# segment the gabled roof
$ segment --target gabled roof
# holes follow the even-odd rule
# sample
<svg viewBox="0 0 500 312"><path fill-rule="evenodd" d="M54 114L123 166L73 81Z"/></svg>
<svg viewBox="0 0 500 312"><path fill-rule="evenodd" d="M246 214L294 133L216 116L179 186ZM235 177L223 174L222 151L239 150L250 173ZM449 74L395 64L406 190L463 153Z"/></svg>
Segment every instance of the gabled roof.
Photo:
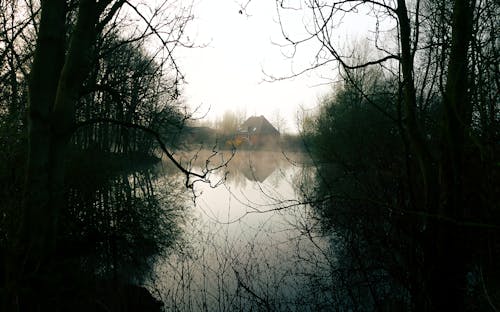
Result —
<svg viewBox="0 0 500 312"><path fill-rule="evenodd" d="M253 133L258 134L270 134L279 135L279 131L262 115L260 116L253 116L247 119L240 127L240 132L247 132L251 134Z"/></svg>

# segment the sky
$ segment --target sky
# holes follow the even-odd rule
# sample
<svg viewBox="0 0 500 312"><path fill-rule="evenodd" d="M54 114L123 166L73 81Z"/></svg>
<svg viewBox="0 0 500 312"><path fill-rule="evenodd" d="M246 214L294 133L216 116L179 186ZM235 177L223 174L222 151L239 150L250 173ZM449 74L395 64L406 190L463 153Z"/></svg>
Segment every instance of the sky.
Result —
<svg viewBox="0 0 500 312"><path fill-rule="evenodd" d="M185 102L193 109L198 107L201 115L207 113L206 118L213 120L228 110L245 113L247 117L254 115L264 115L272 122L277 113L287 120L286 129L290 132L297 132L297 113L303 109L307 110L317 106L319 99L331 90L330 82L334 81L337 74L336 68L325 68L304 74L296 78L270 82L266 82L269 78L265 73L274 77L286 77L311 65L316 48L303 46L293 58L283 55L291 51L276 44L285 42L278 23L276 9L274 0L251 0L242 15L239 11L242 4L249 0L196 0L193 11L194 19L187 28L186 35L196 44L204 47L177 50L176 59L185 77L186 83L183 88ZM291 19L286 21L287 31L294 34L300 34L304 29L302 21L307 18L306 11L297 11ZM363 21L352 21L346 25L350 33L360 33L364 32ZM346 35L339 30L338 38L343 40Z"/></svg>
<svg viewBox="0 0 500 312"><path fill-rule="evenodd" d="M287 130L294 131L297 113L302 107L310 107L318 103L318 98L330 88L318 73L307 74L297 78L274 82L265 82L266 76L265 72L276 77L289 76L292 72L292 68L299 68L302 63L308 64L308 60L291 59L284 56L283 51L275 42L284 42L279 26L275 21L276 9L272 0L253 0L248 6L245 14L239 14L240 4L237 0L200 0L195 4L193 21L187 33L196 44L207 46L202 48L183 49L178 57L178 61L184 74L187 83L184 87L184 98L191 108L200 107L200 112L208 112L207 118L214 119L226 110L245 112L247 116L264 115L271 121L277 112L288 121Z"/></svg>

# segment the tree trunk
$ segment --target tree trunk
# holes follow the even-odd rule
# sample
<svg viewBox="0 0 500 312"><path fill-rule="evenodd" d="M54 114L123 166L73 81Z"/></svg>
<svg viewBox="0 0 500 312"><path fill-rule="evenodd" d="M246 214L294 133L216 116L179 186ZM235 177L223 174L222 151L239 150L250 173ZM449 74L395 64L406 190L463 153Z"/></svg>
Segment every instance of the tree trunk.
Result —
<svg viewBox="0 0 500 312"><path fill-rule="evenodd" d="M68 50L65 58L66 18L66 1L42 1L40 25L35 53L29 83L29 97L28 132L29 146L23 207L20 226L20 232L8 270L8 287L12 288L13 301L32 301L35 306L24 306L23 309L32 310L38 303L36 298L47 300L43 296L51 292L57 271L54 265L58 218L64 201L65 151L74 128L75 110L75 103L78 99L83 81L87 75L90 62L89 56L95 34L95 26L97 19L95 0L80 0L77 22L73 30ZM20 287L28 287L33 293L23 300L18 297Z"/></svg>
<svg viewBox="0 0 500 312"><path fill-rule="evenodd" d="M436 182L433 176L432 169L432 156L426 143L424 138L424 134L417 115L417 109L416 92L414 78L413 54L411 50L411 27L405 0L398 0L397 16L399 20L401 52L400 61L403 79L403 83L402 87L404 120L403 124L412 154L416 160L416 165L419 170L419 176L413 177L413 191L421 195L417 200L416 206L423 212L428 213L433 210L437 197Z"/></svg>
<svg viewBox="0 0 500 312"><path fill-rule="evenodd" d="M472 5L469 0L455 0L453 14L451 54L447 67L447 78L443 104L443 112L441 146L441 154L438 168L435 164L424 139L424 134L419 127L413 78L413 62L410 41L411 30L405 0L398 0L397 14L400 26L401 54L401 65L403 77L403 93L405 128L417 166L420 170L420 175L412 178L412 182L417 194L422 194L423 200L417 202L418 210L430 216L425 222L426 226L421 241L424 255L423 276L414 278L414 280L423 282L414 299L416 309L436 311L461 311L466 307L464 302L466 287L466 272L467 254L464 230L459 225L467 215L463 194L463 181L464 141L470 122L471 107L467 91L468 58L467 53L472 30Z"/></svg>
<svg viewBox="0 0 500 312"><path fill-rule="evenodd" d="M465 310L466 281L467 265L470 252L467 239L466 228L460 225L470 215L468 211L470 205L464 195L465 189L463 188L465 147L465 142L471 122L471 103L468 92L468 49L471 38L473 17L473 3L469 0L455 0L453 12L452 37L452 42L449 61L447 67L447 78L443 104L442 147L442 152L440 164L440 176L441 194L438 215L454 222L445 221L437 222L435 227L436 261L431 281L432 289L431 295L434 310L439 311L447 310L460 311Z"/></svg>
<svg viewBox="0 0 500 312"><path fill-rule="evenodd" d="M54 243L54 222L55 213L53 199L51 195L51 181L53 177L51 170L53 163L51 159L51 111L55 100L60 73L63 64L66 29L65 24L66 9L64 1L42 1L40 26L34 59L30 76L28 96L29 103L28 124L28 138L29 142L28 157L20 240L20 247L26 251L27 265L34 269L39 266L35 263L44 261L44 256ZM34 272L24 272L29 274Z"/></svg>

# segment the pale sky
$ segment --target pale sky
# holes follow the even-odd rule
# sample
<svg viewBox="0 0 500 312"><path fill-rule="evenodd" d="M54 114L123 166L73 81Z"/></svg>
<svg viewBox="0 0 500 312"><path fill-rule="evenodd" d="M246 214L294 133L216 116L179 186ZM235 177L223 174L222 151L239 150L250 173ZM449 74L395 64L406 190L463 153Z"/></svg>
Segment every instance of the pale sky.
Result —
<svg viewBox="0 0 500 312"><path fill-rule="evenodd" d="M210 108L207 118L213 119L217 116L221 116L225 110L246 111L246 115L265 115L271 122L277 109L288 120L287 129L295 132L297 111L302 107L309 108L316 106L319 98L332 88L325 83L336 78L337 71L332 67L309 73L293 79L271 83L263 81L266 77L263 71L276 77L287 76L308 66L313 61L315 50L313 45L310 50L302 48L293 60L284 56L287 51L274 44L284 42L278 23L274 0L252 0L247 8L246 14L239 14L240 5L248 0L197 0L194 7L194 18L187 30L187 35L198 45L207 44L204 48L178 49L176 59L184 74L187 83L183 89L184 98L189 106L193 108L201 105L200 112L205 112ZM287 27L294 32L300 33L303 29L302 21L305 17L306 12L297 12L296 19L288 21ZM359 22L353 26L360 27Z"/></svg>
<svg viewBox="0 0 500 312"><path fill-rule="evenodd" d="M317 97L326 92L327 86L317 86L326 82L315 74L307 75L291 80L270 83L264 82L265 76L264 71L275 76L285 76L291 73L292 60L285 58L279 46L275 45L272 41L283 42L278 24L273 21L276 12L273 0L253 0L248 7L247 15L238 13L240 8L238 0L199 0L194 9L195 18L188 31L190 38L198 44L206 43L208 47L178 51L178 61L188 83L184 87L184 96L187 102L192 108L202 104L201 111L206 111L210 106L209 118L213 119L217 116L221 116L225 110L246 111L247 116L256 115L264 115L271 120L276 110L288 119L288 128L295 128L295 115L300 106L310 107L317 102Z"/></svg>

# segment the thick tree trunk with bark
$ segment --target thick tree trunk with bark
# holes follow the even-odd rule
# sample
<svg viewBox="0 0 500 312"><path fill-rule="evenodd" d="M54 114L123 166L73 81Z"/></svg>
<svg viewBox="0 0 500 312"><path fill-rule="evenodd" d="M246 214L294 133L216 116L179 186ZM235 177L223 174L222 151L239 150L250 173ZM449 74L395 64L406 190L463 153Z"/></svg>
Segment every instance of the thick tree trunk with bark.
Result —
<svg viewBox="0 0 500 312"><path fill-rule="evenodd" d="M27 266L32 266L33 269L37 268L37 264L31 262L44 261L43 256L52 246L54 242L54 235L55 205L51 185L54 178L54 173L52 169L55 165L51 155L51 142L52 132L51 111L55 102L60 73L63 65L66 31L65 27L66 9L65 2L43 1L39 33L29 83L29 110L28 119L29 131L28 136L29 142L28 159L22 221L21 225L20 246L26 249Z"/></svg>
<svg viewBox="0 0 500 312"><path fill-rule="evenodd" d="M66 30L65 24L66 14L66 7L64 2L48 1L42 1L40 24L32 67L29 79L28 110L28 151L24 195L20 213L19 228L9 254L6 273L6 291L7 299L4 303L6 310L29 309L27 306L19 307L24 301L20 290L31 284L37 287L36 281L42 268L46 268L55 242L55 226L56 214L51 184L54 174L51 169L53 162L51 155L51 110L55 100L60 72L63 65Z"/></svg>
<svg viewBox="0 0 500 312"><path fill-rule="evenodd" d="M47 1L42 1L39 33L29 83L29 112L28 116L29 132L29 148L24 197L18 237L8 271L8 284L12 287L13 301L23 301L18 298L20 287L28 285L37 291L50 292L50 285L44 285L49 280L58 280L52 275L57 272L53 266L54 252L56 247L58 218L64 203L65 154L68 143L74 129L75 117L75 104L78 99L83 82L89 71L91 50L96 34L96 26L99 16L95 0L82 0L79 5L77 21L72 33L68 48L66 50L66 1ZM32 307L25 306L20 308L29 309L34 308L37 303Z"/></svg>
<svg viewBox="0 0 500 312"><path fill-rule="evenodd" d="M430 153L419 125L416 113L416 95L413 78L414 72L411 45L411 27L405 1L398 0L397 14L400 28L401 58L401 65L403 80L404 126L416 167L420 169L419 175L412 176L413 189L423 198L417 200L416 206L421 213L429 216L425 222L425 229L420 238L424 255L422 271L423 276L413 278L417 281L422 281L424 285L414 285L422 290L414 293L414 310L446 311L460 311L465 309L464 299L466 290L467 252L464 230L460 225L468 215L464 194L463 182L465 146L464 141L471 122L471 106L467 91L468 63L468 50L472 29L472 7L471 0L455 0L453 7L452 42L448 66L445 93L443 97L443 106L441 147L441 155L435 159Z"/></svg>
<svg viewBox="0 0 500 312"><path fill-rule="evenodd" d="M455 0L453 13L452 40L445 92L443 99L442 150L440 165L440 176L441 194L437 214L453 221L441 221L435 225L435 236L436 264L432 274L431 282L432 288L431 296L434 310L439 311L447 310L460 311L465 310L466 282L467 266L470 254L468 243L467 227L461 225L471 215L468 211L474 203L468 202L464 195L464 170L465 144L467 135L471 122L471 113L472 109L468 89L468 51L471 38L473 17L473 0Z"/></svg>
<svg viewBox="0 0 500 312"><path fill-rule="evenodd" d="M413 193L420 195L413 199L417 202L413 204L422 214L429 214L436 209L438 195L437 180L433 168L434 161L428 145L425 140L425 134L422 130L422 126L417 113L417 105L415 84L414 77L414 64L413 53L411 49L411 26L405 1L403 0L398 0L398 7L396 11L399 23L401 52L400 60L403 82L402 80L403 110L403 125L407 142L409 146L407 153L410 153L415 162L415 166L419 171L411 177L411 186Z"/></svg>

